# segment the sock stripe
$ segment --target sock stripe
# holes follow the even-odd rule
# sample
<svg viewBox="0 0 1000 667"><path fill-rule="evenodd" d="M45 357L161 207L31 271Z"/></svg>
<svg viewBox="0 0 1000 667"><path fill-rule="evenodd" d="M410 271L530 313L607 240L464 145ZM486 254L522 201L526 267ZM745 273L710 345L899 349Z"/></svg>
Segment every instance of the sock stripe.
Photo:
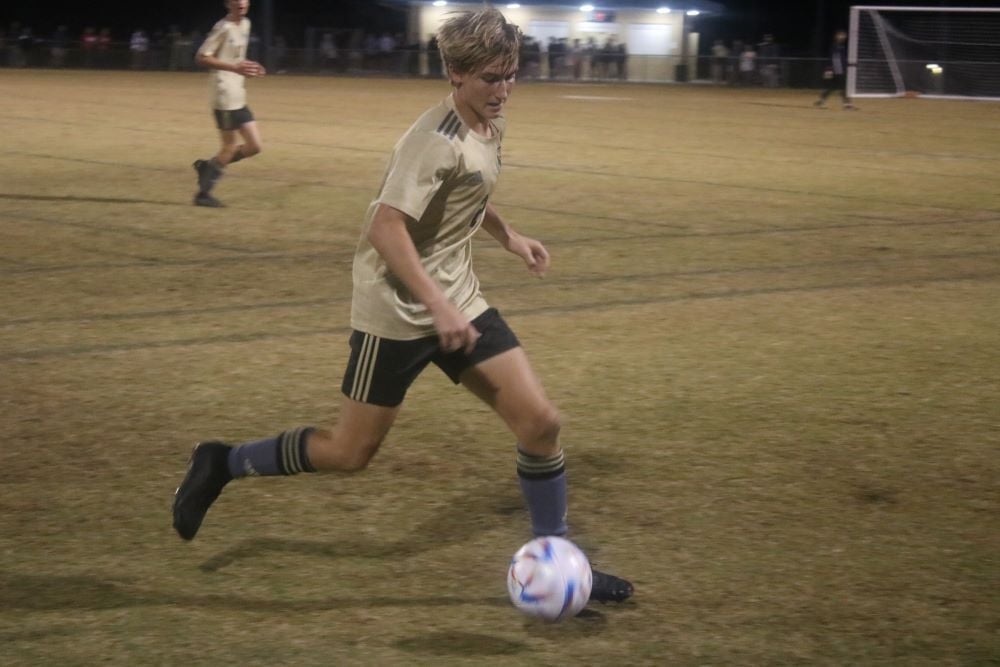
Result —
<svg viewBox="0 0 1000 667"><path fill-rule="evenodd" d="M565 454L560 450L557 454L550 457L538 457L527 454L518 450L517 454L516 463L518 474L522 477L536 479L555 477L564 472L565 468Z"/></svg>
<svg viewBox="0 0 1000 667"><path fill-rule="evenodd" d="M291 475L307 472L315 472L315 468L308 461L306 448L309 433L314 429L310 427L298 427L284 432L278 437L278 463L280 474Z"/></svg>
<svg viewBox="0 0 1000 667"><path fill-rule="evenodd" d="M286 431L281 434L279 454L282 473L288 475L294 472L291 468L289 451L290 449L292 431Z"/></svg>
<svg viewBox="0 0 1000 667"><path fill-rule="evenodd" d="M290 465L292 472L297 473L301 473L302 471L301 462L299 458L299 440L302 431L301 427L294 430L294 431L289 443Z"/></svg>

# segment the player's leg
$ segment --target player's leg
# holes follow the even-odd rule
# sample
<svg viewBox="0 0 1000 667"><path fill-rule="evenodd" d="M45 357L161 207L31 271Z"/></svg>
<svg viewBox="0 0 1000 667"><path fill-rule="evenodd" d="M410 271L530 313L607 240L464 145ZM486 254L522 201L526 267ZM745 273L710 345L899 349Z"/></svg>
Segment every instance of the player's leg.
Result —
<svg viewBox="0 0 1000 667"><path fill-rule="evenodd" d="M559 443L560 419L558 411L547 397L522 348L516 347L479 363L463 372L460 377L462 384L489 406L504 420L517 439L517 472L521 488L531 515L532 529L536 535L563 535L567 532L566 515L566 480L564 456Z"/></svg>
<svg viewBox="0 0 1000 667"><path fill-rule="evenodd" d="M261 152L262 148L259 131L252 113L247 106L236 110L215 110L216 123L220 133L220 148L215 156L207 160L196 160L193 165L198 175L198 192L193 200L196 205L217 207L223 204L211 194L214 187L224 174L227 165Z"/></svg>
<svg viewBox="0 0 1000 667"><path fill-rule="evenodd" d="M259 154L263 148L259 130L256 121L251 120L240 126L238 130L242 142L233 152L223 164L231 164L243 159L252 157ZM221 161L221 156L216 157Z"/></svg>
<svg viewBox="0 0 1000 667"><path fill-rule="evenodd" d="M196 160L193 165L198 175L198 191L193 201L196 205L212 207L219 207L224 205L212 195L212 190L224 174L226 165L237 151L241 141L239 132L235 129L226 129L227 120L220 120L220 148L217 155L207 160ZM225 119L228 112L217 112L217 115Z"/></svg>
<svg viewBox="0 0 1000 667"><path fill-rule="evenodd" d="M853 103L847 92L847 87L846 76L841 77L839 92L842 99L843 108L846 110L855 110L856 108Z"/></svg>
<svg viewBox="0 0 1000 667"><path fill-rule="evenodd" d="M350 338L351 352L342 383L343 399L336 424L332 430L301 427L282 432L276 436L235 446L216 441L200 443L193 451L187 473L174 496L174 526L182 538L190 540L195 536L208 509L224 488L233 479L250 476L272 476L324 471L355 472L367 466L392 426L409 386L426 365L437 348L436 337L412 341L392 341L355 331Z"/></svg>
<svg viewBox="0 0 1000 667"><path fill-rule="evenodd" d="M548 398L523 349L512 332L496 311L490 310L472 322L482 334L473 353L468 358L457 353L437 362L439 366L492 408L507 424L517 438L517 472L522 492L528 506L534 535L564 535L567 531L567 486L564 457L559 442L561 423L558 411ZM594 569L594 581L590 599L601 602L620 601L630 598L634 591L632 583ZM451 366L451 361L465 358L468 364L456 374L457 366Z"/></svg>
<svg viewBox="0 0 1000 667"><path fill-rule="evenodd" d="M344 397L337 425L332 430L304 427L291 429L272 437L235 446L216 441L200 443L194 448L185 477L176 492L174 503L174 527L183 538L189 540L195 537L207 511L226 485L234 479L251 476L286 476L309 472L353 472L363 469L372 458L394 422L399 409L365 404Z"/></svg>
<svg viewBox="0 0 1000 667"><path fill-rule="evenodd" d="M504 420L518 438L517 471L522 491L528 505L534 535L562 535L566 534L567 488L564 458L559 442L560 420L558 412L547 397L522 348L518 347L486 360L461 373L461 382L474 394L493 408ZM590 599L599 602L620 602L632 596L635 588L627 580L593 569L593 582Z"/></svg>

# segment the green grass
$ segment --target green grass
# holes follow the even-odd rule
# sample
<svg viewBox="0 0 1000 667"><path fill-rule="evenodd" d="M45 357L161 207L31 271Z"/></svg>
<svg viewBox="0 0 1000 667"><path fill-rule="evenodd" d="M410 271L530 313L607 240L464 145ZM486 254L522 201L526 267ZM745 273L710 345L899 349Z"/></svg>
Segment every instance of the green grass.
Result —
<svg viewBox="0 0 1000 667"><path fill-rule="evenodd" d="M540 282L483 237L476 266L489 300L506 314L565 419L573 536L598 564L637 583L635 600L552 626L530 623L505 600L504 573L509 556L530 535L514 475L511 439L495 416L432 369L415 384L396 427L371 468L360 475L248 480L227 488L194 543L182 543L171 530L169 507L192 443L212 436L239 441L336 418L348 323L351 261L362 217L395 140L417 115L448 92L442 82L273 77L251 82L250 100L266 142L263 155L233 167L217 190L228 209L194 208L192 160L216 149L201 75L0 71L0 277L0 472L0 660L3 664L488 665L555 664L618 665L983 665L1000 663L1000 233L1000 117L995 104L918 100L861 100L858 113L813 109L809 92L630 86L522 85L512 98L497 207L517 228L546 242L554 258L552 274ZM582 94L629 100L578 100Z"/></svg>

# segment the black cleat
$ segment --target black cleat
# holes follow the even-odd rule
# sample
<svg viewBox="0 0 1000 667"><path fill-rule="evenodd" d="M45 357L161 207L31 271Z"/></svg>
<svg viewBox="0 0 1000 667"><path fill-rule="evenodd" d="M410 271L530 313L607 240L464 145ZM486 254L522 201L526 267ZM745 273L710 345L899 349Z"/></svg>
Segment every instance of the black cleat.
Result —
<svg viewBox="0 0 1000 667"><path fill-rule="evenodd" d="M593 579L592 589L589 600L599 602L603 604L609 602L623 602L632 596L634 592L634 588L631 583L621 578L592 569Z"/></svg>
<svg viewBox="0 0 1000 667"><path fill-rule="evenodd" d="M210 165L208 160L198 159L193 162L192 166L198 175L198 183L199 191L206 191L209 187L209 171Z"/></svg>
<svg viewBox="0 0 1000 667"><path fill-rule="evenodd" d="M228 455L232 447L220 442L201 442L194 447L189 462L187 473L176 491L173 506L173 526L183 539L190 540L195 537L209 508L219 495L224 487L232 478L228 468Z"/></svg>
<svg viewBox="0 0 1000 667"><path fill-rule="evenodd" d="M198 206L220 208L226 205L209 193L200 191L194 196L193 203Z"/></svg>

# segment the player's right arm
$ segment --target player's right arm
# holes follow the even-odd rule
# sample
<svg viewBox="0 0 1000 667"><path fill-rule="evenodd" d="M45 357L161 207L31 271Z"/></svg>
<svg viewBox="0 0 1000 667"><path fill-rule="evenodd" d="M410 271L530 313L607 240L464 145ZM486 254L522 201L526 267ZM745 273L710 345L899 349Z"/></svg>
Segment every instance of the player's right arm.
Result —
<svg viewBox="0 0 1000 667"><path fill-rule="evenodd" d="M424 269L407 227L409 216L401 211L385 204L378 204L367 234L367 239L386 263L387 267L428 310L432 316L442 350L449 352L464 350L468 355L473 349L480 334L462 313L446 296L443 291Z"/></svg>

